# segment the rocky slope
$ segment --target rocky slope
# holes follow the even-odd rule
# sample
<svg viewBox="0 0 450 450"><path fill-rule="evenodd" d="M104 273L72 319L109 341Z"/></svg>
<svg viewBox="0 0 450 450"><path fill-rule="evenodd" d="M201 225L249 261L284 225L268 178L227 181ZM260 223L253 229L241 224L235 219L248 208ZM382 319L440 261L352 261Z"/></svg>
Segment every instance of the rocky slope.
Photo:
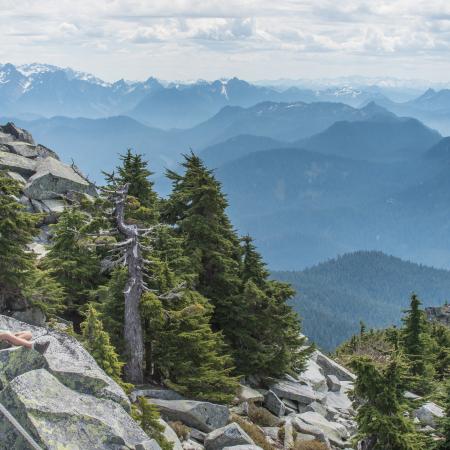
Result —
<svg viewBox="0 0 450 450"><path fill-rule="evenodd" d="M129 415L130 401L122 389L101 370L92 358L74 338L62 332L42 327L32 326L6 316L0 316L0 329L15 332L26 329L31 330L36 340L50 340L50 348L44 356L34 351L16 347L0 350L0 401L43 449L159 449L158 443L149 439ZM296 440L320 440L330 448L346 448L355 428L351 404L347 394L353 375L321 353L317 351L309 361L307 370L301 375L273 381L263 389L255 389L256 377L243 387L233 407L185 399L173 391L152 387L142 387L131 393L131 399L136 400L137 396L145 396L158 406L164 419L182 423L189 429L181 443L167 423L165 435L174 443L174 450L203 449L210 450L247 445L256 446L255 436L262 435L264 448L287 448ZM0 448L28 448L9 421L2 417L0 424ZM270 425L258 419L261 415L273 421Z"/></svg>
<svg viewBox="0 0 450 450"><path fill-rule="evenodd" d="M94 360L75 339L63 333L45 328L32 326L6 316L0 316L0 329L16 332L26 329L31 330L35 339L50 341L50 347L44 356L34 351L16 347L0 350L0 402L19 422L43 449L114 449L159 450L159 445L148 437L130 416L130 402L123 390L100 369ZM2 417L0 424L0 449L29 449L22 437L6 418Z"/></svg>

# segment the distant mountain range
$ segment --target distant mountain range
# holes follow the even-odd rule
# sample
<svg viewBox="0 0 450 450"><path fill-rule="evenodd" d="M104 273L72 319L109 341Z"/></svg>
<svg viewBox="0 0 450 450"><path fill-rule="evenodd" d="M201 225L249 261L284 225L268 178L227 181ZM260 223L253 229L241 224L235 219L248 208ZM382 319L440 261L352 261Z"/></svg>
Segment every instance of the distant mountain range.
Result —
<svg viewBox="0 0 450 450"><path fill-rule="evenodd" d="M323 131L337 120L344 121L364 120L377 117L381 110L370 105L359 109L340 103L309 103L299 102L287 103L263 102L248 108L226 106L213 117L198 125L186 130L164 130L147 126L127 116L118 116L101 119L73 118L57 116L49 119L43 118L31 120L26 120L2 116L0 120L5 122L9 120L15 121L18 125L30 130L39 142L56 149L63 159L68 161L72 158L83 167L84 171L99 181L101 170L111 170L117 160L117 154L131 148L146 155L154 171L161 173L166 167L173 168L179 160L181 153L187 152L190 148L199 153L211 145L218 144L241 135L260 136L248 138L262 143L263 138L272 138L272 143L293 141ZM261 147L253 142L252 151L269 148L268 143ZM237 156L249 150L246 143L241 150L235 149Z"/></svg>
<svg viewBox="0 0 450 450"><path fill-rule="evenodd" d="M359 107L372 101L385 106L394 105L401 109L403 104L394 103L386 95L390 87L376 86L371 85L354 87L348 84L316 88L296 86L264 86L252 84L238 78L210 81L199 81L191 83L167 83L151 77L144 81L127 81L122 79L112 83L106 82L91 74L44 64L29 64L17 66L9 64L0 64L0 105L3 115L25 118L33 118L59 116L94 118L104 118L117 115L127 115L153 127L168 129L175 128L189 128L208 119L225 106L240 106L246 108L265 101L276 102L331 102L344 103L354 107ZM446 90L434 93L442 97L437 107L447 109ZM419 103L424 104L431 95L428 91ZM433 112L436 106L429 106Z"/></svg>
<svg viewBox="0 0 450 450"><path fill-rule="evenodd" d="M405 261L376 251L360 251L344 255L300 272L276 272L272 274L274 278L291 283L298 292L292 303L303 319L303 329L306 335L324 349L331 350L359 330L359 320L364 321L368 327L380 328L395 324L399 325L403 309L407 308L412 291L418 294L425 306L441 306L450 296L450 271L439 270Z"/></svg>
<svg viewBox="0 0 450 450"><path fill-rule="evenodd" d="M377 99L377 103L387 108L391 111L400 115L414 117L420 120L430 126L437 129L442 133L447 135L450 134L450 89L443 89L439 90L429 89L427 91L415 99L404 102L396 102L392 101L386 97Z"/></svg>

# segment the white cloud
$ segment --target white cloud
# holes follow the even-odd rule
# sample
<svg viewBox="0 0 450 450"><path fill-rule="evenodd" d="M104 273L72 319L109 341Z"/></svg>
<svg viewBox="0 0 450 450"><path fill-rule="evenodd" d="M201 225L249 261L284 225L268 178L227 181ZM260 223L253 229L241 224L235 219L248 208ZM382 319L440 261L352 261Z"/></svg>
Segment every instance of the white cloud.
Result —
<svg viewBox="0 0 450 450"><path fill-rule="evenodd" d="M368 71L388 72L392 75L408 75L419 54L422 62L420 71L442 79L450 69L450 2L443 0L268 0L140 0L58 0L0 0L0 59L26 63L35 60L95 71L110 79L122 76L134 78L150 75L146 70L165 78L211 77L234 74L256 78L304 76L305 71L322 76L332 70L364 73ZM435 75L431 71L430 60L434 63Z"/></svg>

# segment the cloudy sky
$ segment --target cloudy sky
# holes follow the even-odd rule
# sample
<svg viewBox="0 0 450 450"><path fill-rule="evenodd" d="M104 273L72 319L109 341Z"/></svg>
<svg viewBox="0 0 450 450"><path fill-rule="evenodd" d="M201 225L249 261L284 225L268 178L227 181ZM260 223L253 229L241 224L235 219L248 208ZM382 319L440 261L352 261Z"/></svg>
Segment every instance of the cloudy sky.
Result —
<svg viewBox="0 0 450 450"><path fill-rule="evenodd" d="M24 63L39 62L71 67L92 73L110 81L120 78L143 79L151 75L168 80L205 79L236 76L251 80L290 78L336 77L356 74L368 76L389 76L401 78L420 78L435 81L449 81L450 74L450 1L446 0L143 0L29 0L0 0L0 62Z"/></svg>

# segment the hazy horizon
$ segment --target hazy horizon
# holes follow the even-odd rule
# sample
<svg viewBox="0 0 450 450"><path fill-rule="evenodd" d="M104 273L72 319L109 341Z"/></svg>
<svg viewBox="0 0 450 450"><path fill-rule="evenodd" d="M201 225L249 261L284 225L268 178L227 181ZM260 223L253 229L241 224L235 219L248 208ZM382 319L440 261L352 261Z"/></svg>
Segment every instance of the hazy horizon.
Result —
<svg viewBox="0 0 450 450"><path fill-rule="evenodd" d="M181 0L173 3L124 0L70 3L64 0L56 3L45 0L40 2L0 0L0 36L2 40L0 60L20 64L37 61L91 73L109 82L118 79L139 80L151 75L164 80L185 80L229 78L235 76L251 81L263 80L332 78L349 76L382 77L429 80L430 84L447 82L450 62L447 56L450 45L450 5L437 0L409 2L404 0L368 2L363 0L335 2L329 0L305 1L282 0L274 4L265 0L230 1L225 3L216 1Z"/></svg>

